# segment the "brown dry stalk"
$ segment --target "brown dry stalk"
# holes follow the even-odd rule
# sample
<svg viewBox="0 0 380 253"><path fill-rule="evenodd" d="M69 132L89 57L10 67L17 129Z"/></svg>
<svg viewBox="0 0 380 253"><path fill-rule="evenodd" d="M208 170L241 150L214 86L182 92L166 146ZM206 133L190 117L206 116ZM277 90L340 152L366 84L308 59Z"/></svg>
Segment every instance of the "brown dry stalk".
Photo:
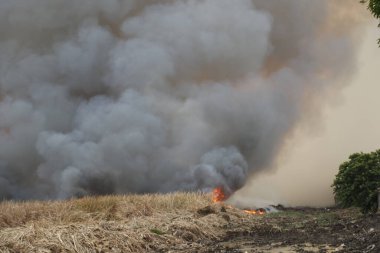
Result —
<svg viewBox="0 0 380 253"><path fill-rule="evenodd" d="M133 195L117 196L88 197L63 201L47 201L21 202L7 201L0 203L0 252L152 252L186 248L199 246L202 240L213 240L219 237L222 225L227 227L228 223L220 212L203 216L198 214L197 210L211 204L211 196L199 193L174 193L170 194ZM236 222L244 222L240 215L244 216L240 211L236 211Z"/></svg>

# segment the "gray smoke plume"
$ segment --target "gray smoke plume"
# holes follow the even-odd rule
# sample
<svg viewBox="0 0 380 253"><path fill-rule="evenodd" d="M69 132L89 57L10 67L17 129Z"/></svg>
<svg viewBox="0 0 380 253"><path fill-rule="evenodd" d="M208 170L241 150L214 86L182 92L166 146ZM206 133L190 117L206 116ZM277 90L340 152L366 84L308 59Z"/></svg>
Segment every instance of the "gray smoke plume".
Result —
<svg viewBox="0 0 380 253"><path fill-rule="evenodd" d="M354 71L361 19L355 7L357 1L339 0L300 1L296 0L106 0L1 0L0 5L0 198L26 199L31 198L63 198L91 194L165 192L180 190L207 190L221 185L229 193L242 187L249 175L269 167L286 138L298 122L315 114L323 98L330 96L344 86Z"/></svg>

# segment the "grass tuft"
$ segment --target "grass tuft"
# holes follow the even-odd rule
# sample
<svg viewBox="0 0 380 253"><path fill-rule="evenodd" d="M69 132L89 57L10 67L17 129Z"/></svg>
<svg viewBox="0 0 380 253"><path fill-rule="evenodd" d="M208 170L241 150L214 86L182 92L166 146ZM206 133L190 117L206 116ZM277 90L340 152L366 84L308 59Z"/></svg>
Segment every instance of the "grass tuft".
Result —
<svg viewBox="0 0 380 253"><path fill-rule="evenodd" d="M159 235L163 235L166 233L158 229L151 229L150 231L155 234Z"/></svg>

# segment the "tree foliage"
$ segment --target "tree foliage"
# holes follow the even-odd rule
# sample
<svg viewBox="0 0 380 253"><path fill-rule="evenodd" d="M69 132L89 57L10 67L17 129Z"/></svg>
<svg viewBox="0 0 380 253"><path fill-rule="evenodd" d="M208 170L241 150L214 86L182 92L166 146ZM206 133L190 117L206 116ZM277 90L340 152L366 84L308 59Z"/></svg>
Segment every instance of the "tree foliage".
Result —
<svg viewBox="0 0 380 253"><path fill-rule="evenodd" d="M352 206L359 207L363 213L376 212L378 204L377 201L377 191L380 186L380 150L369 153L358 153L352 154L349 158L349 160L340 165L338 174L337 174L333 184L335 198L338 204L344 207L350 207Z"/></svg>
<svg viewBox="0 0 380 253"><path fill-rule="evenodd" d="M367 4L367 8L371 11L372 14L375 18L380 19L380 0L361 0L360 2L364 4ZM380 47L380 38L378 41ZM380 27L380 22L378 26Z"/></svg>

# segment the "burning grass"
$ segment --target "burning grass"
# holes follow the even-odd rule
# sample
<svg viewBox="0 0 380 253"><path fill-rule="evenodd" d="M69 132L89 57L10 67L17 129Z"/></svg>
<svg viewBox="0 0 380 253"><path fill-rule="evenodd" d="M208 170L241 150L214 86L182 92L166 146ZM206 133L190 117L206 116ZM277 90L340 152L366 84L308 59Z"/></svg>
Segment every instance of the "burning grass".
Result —
<svg viewBox="0 0 380 253"><path fill-rule="evenodd" d="M89 197L64 201L4 202L0 203L0 252L169 252L213 252L232 248L236 252L255 252L254 248L270 245L284 246L306 243L313 245L328 245L334 249L343 243L347 245L358 242L354 247L362 249L366 247L378 247L380 216L364 217L355 210L287 210L277 213L262 215L250 215L239 209L219 203L213 203L211 195L198 193L175 193L165 194Z"/></svg>

